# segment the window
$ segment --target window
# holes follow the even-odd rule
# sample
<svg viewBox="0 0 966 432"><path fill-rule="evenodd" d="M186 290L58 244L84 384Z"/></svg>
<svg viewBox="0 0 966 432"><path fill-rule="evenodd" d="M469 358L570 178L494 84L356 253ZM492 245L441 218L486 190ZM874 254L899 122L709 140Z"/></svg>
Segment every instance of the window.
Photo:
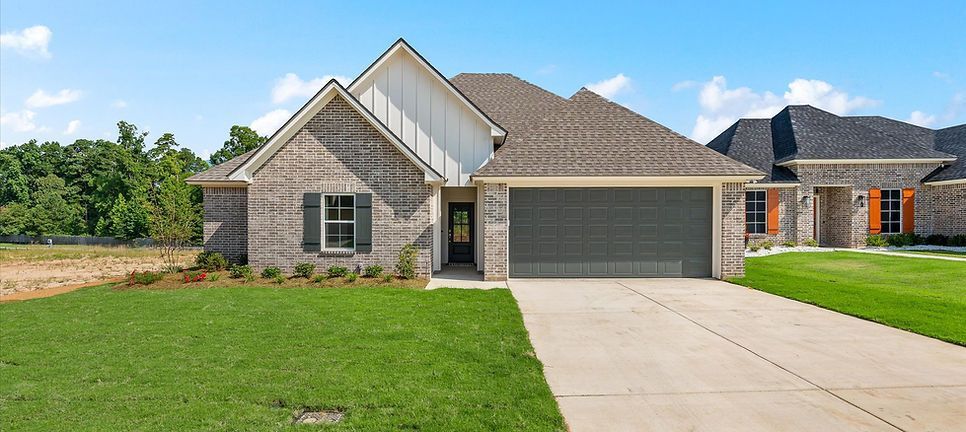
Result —
<svg viewBox="0 0 966 432"><path fill-rule="evenodd" d="M355 210L354 195L324 195L323 227L324 248L329 249L354 249L355 245Z"/></svg>
<svg viewBox="0 0 966 432"><path fill-rule="evenodd" d="M881 189L881 203L880 207L881 217L881 234L893 234L901 232L901 209L902 193L901 189Z"/></svg>
<svg viewBox="0 0 966 432"><path fill-rule="evenodd" d="M766 220L766 191L762 190L756 190L754 191L746 191L746 232L753 234L763 234L767 233Z"/></svg>

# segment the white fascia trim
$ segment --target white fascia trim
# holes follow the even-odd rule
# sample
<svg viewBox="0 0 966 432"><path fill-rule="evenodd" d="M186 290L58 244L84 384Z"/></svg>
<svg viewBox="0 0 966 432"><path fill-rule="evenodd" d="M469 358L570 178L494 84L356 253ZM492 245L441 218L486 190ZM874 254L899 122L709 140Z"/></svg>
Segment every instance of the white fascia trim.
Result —
<svg viewBox="0 0 966 432"><path fill-rule="evenodd" d="M207 180L186 180L186 184L207 187L240 187L247 188L249 182L243 181L229 181Z"/></svg>
<svg viewBox="0 0 966 432"><path fill-rule="evenodd" d="M932 163L942 163L953 162L957 158L923 158L921 159L795 159L775 164L778 166L786 167L798 165L819 165L864 164L909 164Z"/></svg>
<svg viewBox="0 0 966 432"><path fill-rule="evenodd" d="M340 95L378 131L399 149L399 151L425 172L427 183L446 180L410 150L410 149L370 112L365 108L345 89L336 80L332 79L307 103L274 134L267 143L263 146L243 164L231 172L228 176L229 180L246 182L250 183L252 174L268 160L280 147L290 139L313 117L333 99L336 95Z"/></svg>
<svg viewBox="0 0 966 432"><path fill-rule="evenodd" d="M472 111L491 128L491 137L504 137L508 132L497 124L472 103L457 89L419 54L404 40L401 38L395 43L366 70L349 85L348 91L353 92L390 58L394 54L401 49L405 51L433 76L468 108Z"/></svg>
<svg viewBox="0 0 966 432"><path fill-rule="evenodd" d="M966 179L951 179L953 180L932 181L928 181L923 184L931 186L953 185L958 184L966 184Z"/></svg>
<svg viewBox="0 0 966 432"><path fill-rule="evenodd" d="M745 185L747 189L758 189L781 188L795 188L800 186L800 183L749 183Z"/></svg>
<svg viewBox="0 0 966 432"><path fill-rule="evenodd" d="M671 187L711 186L723 183L742 183L763 178L763 175L745 176L621 176L543 177L501 177L471 176L472 181L484 183L505 183L510 187L591 187L595 186L602 187L666 186Z"/></svg>

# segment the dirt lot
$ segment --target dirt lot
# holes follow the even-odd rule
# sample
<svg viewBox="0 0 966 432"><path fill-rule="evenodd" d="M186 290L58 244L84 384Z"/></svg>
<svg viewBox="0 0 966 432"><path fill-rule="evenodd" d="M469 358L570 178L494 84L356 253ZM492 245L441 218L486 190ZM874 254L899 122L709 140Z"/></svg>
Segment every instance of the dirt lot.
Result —
<svg viewBox="0 0 966 432"><path fill-rule="evenodd" d="M159 270L163 264L157 249L148 248L105 247L93 246L55 246L51 248L39 245L0 245L0 296L29 291L80 284L126 275L132 271ZM198 251L190 250L179 253L182 264L188 266Z"/></svg>

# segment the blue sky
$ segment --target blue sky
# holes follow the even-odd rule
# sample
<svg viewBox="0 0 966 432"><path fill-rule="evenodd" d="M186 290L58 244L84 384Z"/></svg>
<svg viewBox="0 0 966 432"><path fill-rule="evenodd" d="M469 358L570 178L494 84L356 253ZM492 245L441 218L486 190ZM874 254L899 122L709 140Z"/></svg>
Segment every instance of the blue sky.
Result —
<svg viewBox="0 0 966 432"><path fill-rule="evenodd" d="M151 131L151 141L164 132L173 132L179 142L204 156L220 147L232 124L256 125L265 135L307 99L325 76L355 77L398 37L404 37L446 76L467 72L510 72L567 98L585 84L612 99L703 143L742 116L769 116L788 103L810 103L841 114L876 114L937 127L966 123L966 3L960 2L683 2L630 3L488 2L455 3L405 2L398 5L369 5L358 2L68 2L4 0L0 5L0 142L9 146L32 138L70 142L77 138L116 138L115 122L123 119Z"/></svg>

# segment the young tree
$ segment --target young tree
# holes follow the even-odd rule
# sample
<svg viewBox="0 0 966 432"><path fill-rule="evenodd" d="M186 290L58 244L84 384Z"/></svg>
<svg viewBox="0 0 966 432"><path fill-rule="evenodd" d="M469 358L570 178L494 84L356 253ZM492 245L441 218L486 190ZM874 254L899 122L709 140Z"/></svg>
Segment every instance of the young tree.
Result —
<svg viewBox="0 0 966 432"><path fill-rule="evenodd" d="M190 186L176 178L168 178L161 183L157 194L156 201L150 208L150 232L169 270L174 270L179 264L174 253L190 243L194 233L194 229L201 216L200 206L192 201Z"/></svg>
<svg viewBox="0 0 966 432"><path fill-rule="evenodd" d="M255 149L262 145L267 139L248 127L244 126L235 125L230 128L229 139L225 141L222 148L211 155L210 160L211 165L215 165L220 164L242 154Z"/></svg>
<svg viewBox="0 0 966 432"><path fill-rule="evenodd" d="M26 233L34 235L77 234L82 230L82 222L80 206L68 203L64 198L67 193L64 180L53 174L49 174L45 177L39 179L37 188L34 192L32 198L34 204L30 211L32 228Z"/></svg>
<svg viewBox="0 0 966 432"><path fill-rule="evenodd" d="M135 200L129 201L119 194L107 218L110 224L108 231L114 237L126 240L130 240L144 237L148 235L148 213L144 203Z"/></svg>

